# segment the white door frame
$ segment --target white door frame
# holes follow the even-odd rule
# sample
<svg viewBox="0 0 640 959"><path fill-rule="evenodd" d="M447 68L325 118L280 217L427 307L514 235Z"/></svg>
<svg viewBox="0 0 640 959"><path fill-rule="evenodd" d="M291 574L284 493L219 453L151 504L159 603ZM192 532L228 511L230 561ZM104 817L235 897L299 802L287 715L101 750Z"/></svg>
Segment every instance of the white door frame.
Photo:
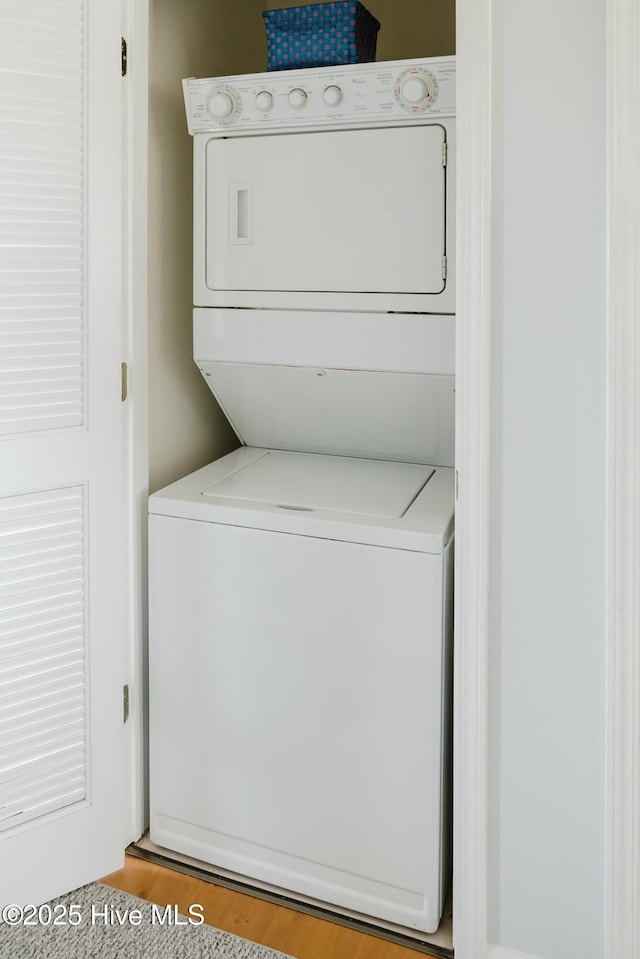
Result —
<svg viewBox="0 0 640 959"><path fill-rule="evenodd" d="M455 946L457 959L485 959L488 953L487 930L488 711L490 492L492 205L492 0L457 0L458 187L457 396L456 453L458 487L456 526L456 584L454 856ZM607 500L608 517L607 654L606 959L626 959L640 950L640 928L634 906L640 886L640 774L637 744L640 739L640 595L640 413L640 235L640 121L640 17L636 0L607 0L608 154L609 234ZM148 0L124 0L130 11L131 129L129 181L132 187L130 214L130 395L133 399L131 494L135 520L133 549L139 567L132 574L136 647L131 652L134 688L141 697L146 671L144 651L148 421L147 417L146 212L147 178ZM132 817L134 833L143 818L144 742L143 710L138 707L131 721Z"/></svg>
<svg viewBox="0 0 640 959"><path fill-rule="evenodd" d="M460 482L456 518L456 599L454 853L454 938L457 959L484 959L487 955L488 842L487 829L489 595L491 336L492 0L457 0L458 195L457 441L456 460ZM626 959L640 952L640 916L637 904L640 891L640 519L640 178L640 13L636 0L607 0L608 267L607 344L607 611L605 891L605 959Z"/></svg>
<svg viewBox="0 0 640 959"><path fill-rule="evenodd" d="M627 959L640 953L640 753L640 434L640 176L640 11L636 0L608 0L607 9L608 268L607 366L608 398L607 427L607 668L606 747L607 751L605 959Z"/></svg>
<svg viewBox="0 0 640 959"><path fill-rule="evenodd" d="M127 44L127 76L123 80L123 141L126 145L123 154L123 245L126 261L123 265L123 310L125 361L128 366L128 397L123 409L126 420L126 433L128 470L127 479L129 554L129 629L130 643L128 653L129 698L130 705L128 747L125 764L129 793L125 802L124 843L128 844L142 836L148 817L146 809L148 768L147 732L147 539L148 461L148 362L147 267L148 249L147 226L148 178L148 56L149 0L122 0L122 32Z"/></svg>
<svg viewBox="0 0 640 959"><path fill-rule="evenodd" d="M487 951L488 771L488 668L489 654L490 444L492 272L492 0L457 0L457 177L456 410L456 520L454 682L454 851L453 868L454 946L457 959L484 959Z"/></svg>

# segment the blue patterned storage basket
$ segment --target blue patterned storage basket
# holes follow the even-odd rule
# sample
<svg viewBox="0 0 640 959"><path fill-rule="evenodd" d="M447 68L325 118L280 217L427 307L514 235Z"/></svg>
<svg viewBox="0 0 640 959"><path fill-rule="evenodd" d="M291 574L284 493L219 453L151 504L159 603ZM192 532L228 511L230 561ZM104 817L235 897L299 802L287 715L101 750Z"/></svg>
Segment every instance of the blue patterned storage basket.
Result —
<svg viewBox="0 0 640 959"><path fill-rule="evenodd" d="M341 0L341 2L326 2L262 12L267 34L268 52L267 70L281 70L375 61L377 33L380 27L378 20L357 0Z"/></svg>

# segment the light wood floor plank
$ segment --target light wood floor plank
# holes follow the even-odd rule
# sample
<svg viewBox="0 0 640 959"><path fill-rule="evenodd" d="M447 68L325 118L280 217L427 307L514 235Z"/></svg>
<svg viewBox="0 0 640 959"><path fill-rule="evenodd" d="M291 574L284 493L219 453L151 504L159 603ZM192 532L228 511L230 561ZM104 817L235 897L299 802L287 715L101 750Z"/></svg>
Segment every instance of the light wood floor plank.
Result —
<svg viewBox="0 0 640 959"><path fill-rule="evenodd" d="M102 879L103 883L161 906L177 904L181 914L186 914L188 907L195 903L203 905L205 922L210 925L291 955L299 959L418 959L418 952L290 909L254 898L128 855L124 868Z"/></svg>

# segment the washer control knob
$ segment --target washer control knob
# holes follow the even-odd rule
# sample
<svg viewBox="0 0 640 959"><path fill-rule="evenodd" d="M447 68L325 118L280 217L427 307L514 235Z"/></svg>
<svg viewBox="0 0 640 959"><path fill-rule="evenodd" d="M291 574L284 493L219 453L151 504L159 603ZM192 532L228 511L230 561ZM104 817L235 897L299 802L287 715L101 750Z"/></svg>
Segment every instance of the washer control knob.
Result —
<svg viewBox="0 0 640 959"><path fill-rule="evenodd" d="M402 84L401 91L403 97L409 104L419 104L431 96L431 90L429 81L424 76L413 75L406 78Z"/></svg>
<svg viewBox="0 0 640 959"><path fill-rule="evenodd" d="M208 105L208 109L211 115L215 118L223 119L231 115L235 109L235 104L233 99L229 94L222 92L216 92L209 100Z"/></svg>
<svg viewBox="0 0 640 959"><path fill-rule="evenodd" d="M273 95L269 92L264 90L257 93L255 99L256 107L263 112L267 112L272 108L274 100Z"/></svg>
<svg viewBox="0 0 640 959"><path fill-rule="evenodd" d="M323 98L325 103L330 106L337 106L343 101L343 93L340 87L336 85L328 85L323 92Z"/></svg>
<svg viewBox="0 0 640 959"><path fill-rule="evenodd" d="M291 106L296 109L300 109L305 107L307 100L307 94L302 88L295 88L290 91L288 98Z"/></svg>

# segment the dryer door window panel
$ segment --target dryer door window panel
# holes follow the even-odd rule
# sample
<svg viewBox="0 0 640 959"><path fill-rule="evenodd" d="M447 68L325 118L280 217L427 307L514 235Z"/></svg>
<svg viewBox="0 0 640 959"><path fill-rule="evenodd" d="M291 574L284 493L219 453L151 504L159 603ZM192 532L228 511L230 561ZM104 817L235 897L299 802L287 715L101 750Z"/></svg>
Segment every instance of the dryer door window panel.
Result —
<svg viewBox="0 0 640 959"><path fill-rule="evenodd" d="M207 179L206 220L206 285L211 290L315 291L439 293L444 289L443 260L445 253L445 169L443 165L444 127L437 124L406 128L387 128L209 140L206 149Z"/></svg>

